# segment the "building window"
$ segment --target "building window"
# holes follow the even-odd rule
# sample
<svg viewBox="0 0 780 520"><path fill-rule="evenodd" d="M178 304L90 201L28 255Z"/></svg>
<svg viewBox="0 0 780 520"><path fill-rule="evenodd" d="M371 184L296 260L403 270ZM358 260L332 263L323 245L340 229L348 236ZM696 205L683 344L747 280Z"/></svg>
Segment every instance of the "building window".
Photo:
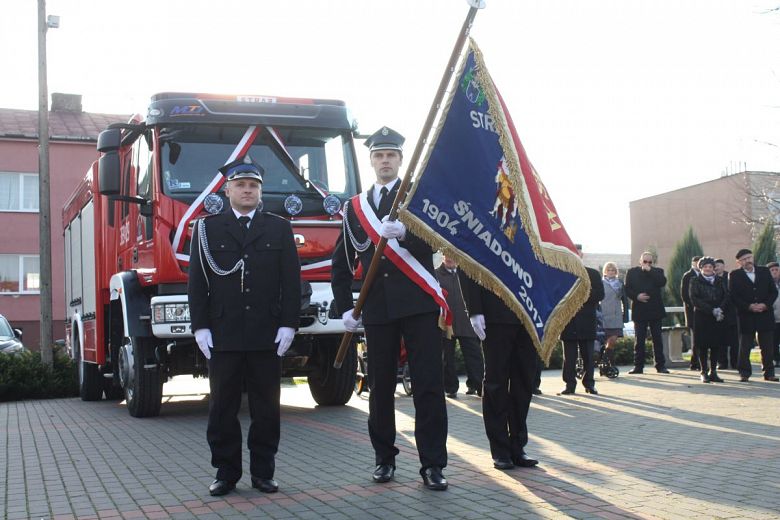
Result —
<svg viewBox="0 0 780 520"><path fill-rule="evenodd" d="M36 255L24 255L0 254L0 293L6 293L37 294L40 290L40 274L39 257Z"/></svg>
<svg viewBox="0 0 780 520"><path fill-rule="evenodd" d="M38 212L39 208L38 174L0 172L0 211Z"/></svg>

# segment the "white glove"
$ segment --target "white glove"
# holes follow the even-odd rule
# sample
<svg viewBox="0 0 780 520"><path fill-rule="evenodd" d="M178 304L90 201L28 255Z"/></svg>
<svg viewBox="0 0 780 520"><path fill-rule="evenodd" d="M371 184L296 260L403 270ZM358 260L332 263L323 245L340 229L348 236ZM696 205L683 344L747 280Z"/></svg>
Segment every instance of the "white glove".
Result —
<svg viewBox="0 0 780 520"><path fill-rule="evenodd" d="M404 224L398 220L392 221L388 220L388 216L385 216L382 220L382 224L380 225L379 234L386 239L393 239L404 240L406 233L406 228Z"/></svg>
<svg viewBox="0 0 780 520"><path fill-rule="evenodd" d="M353 310L351 309L342 314L342 318L345 329L350 332L355 332L362 327L362 315L356 319L352 317Z"/></svg>
<svg viewBox="0 0 780 520"><path fill-rule="evenodd" d="M201 351L207 360L211 358L211 353L210 349L212 349L214 345L213 344L212 335L210 329L204 328L195 331L195 339Z"/></svg>
<svg viewBox="0 0 780 520"><path fill-rule="evenodd" d="M724 315L722 309L718 308L714 308L716 309L713 309L713 314L716 319L716 321L720 322L724 319Z"/></svg>
<svg viewBox="0 0 780 520"><path fill-rule="evenodd" d="M288 327L280 327L277 332L274 342L279 344L277 351L277 356L282 357L290 347L293 341L295 333L295 329Z"/></svg>
<svg viewBox="0 0 780 520"><path fill-rule="evenodd" d="M481 341L485 339L486 335L485 328L486 330L485 320L483 314L476 314L471 316L470 315L470 319L473 330Z"/></svg>

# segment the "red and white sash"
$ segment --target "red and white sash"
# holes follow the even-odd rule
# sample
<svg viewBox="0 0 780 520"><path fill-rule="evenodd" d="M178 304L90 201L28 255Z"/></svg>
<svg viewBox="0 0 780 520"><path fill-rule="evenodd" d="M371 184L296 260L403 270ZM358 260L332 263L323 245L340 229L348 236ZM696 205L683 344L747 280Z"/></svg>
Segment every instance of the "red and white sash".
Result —
<svg viewBox="0 0 780 520"><path fill-rule="evenodd" d="M408 250L401 246L397 239L388 239L383 253L389 260L426 293L430 295L441 308L440 327L450 335L452 330L452 315L446 301L445 295L436 277L425 268ZM381 223L368 202L366 191L356 196L352 197L350 206L355 210L355 214L363 228L372 242L376 246L381 238L379 231ZM363 210L367 207L368 211Z"/></svg>

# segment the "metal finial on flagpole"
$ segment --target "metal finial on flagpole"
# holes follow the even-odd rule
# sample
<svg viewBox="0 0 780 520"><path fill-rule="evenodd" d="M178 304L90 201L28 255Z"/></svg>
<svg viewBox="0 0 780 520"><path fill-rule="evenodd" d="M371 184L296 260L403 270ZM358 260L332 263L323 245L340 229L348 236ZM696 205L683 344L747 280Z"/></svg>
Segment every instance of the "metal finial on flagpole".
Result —
<svg viewBox="0 0 780 520"><path fill-rule="evenodd" d="M472 24L478 10L485 7L485 0L467 0L467 3L471 6L462 26L441 80L419 138L409 161L406 172L398 190L388 217L389 220L396 220L399 206L406 196L411 182L412 175L415 170L428 136L431 130L440 106L446 93L446 89L455 73L457 63L469 33ZM360 316L366 297L376 275L379 265L379 261L386 246L387 239L381 238L378 243L370 265L365 275L361 290L353 311L353 316L356 320ZM333 363L334 368L341 368L347 349L351 343L353 334L349 332L345 332Z"/></svg>

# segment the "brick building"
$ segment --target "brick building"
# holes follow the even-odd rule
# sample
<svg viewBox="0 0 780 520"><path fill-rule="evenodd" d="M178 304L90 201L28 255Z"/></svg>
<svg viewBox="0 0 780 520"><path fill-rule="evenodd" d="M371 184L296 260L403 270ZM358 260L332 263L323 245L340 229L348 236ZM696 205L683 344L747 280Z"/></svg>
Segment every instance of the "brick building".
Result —
<svg viewBox="0 0 780 520"><path fill-rule="evenodd" d="M40 315L39 276L38 111L0 108L0 231L0 311L14 327L23 330L23 341L26 347L35 350L39 348L39 319ZM64 203L97 155L95 147L98 134L109 124L128 121L129 116L109 114L94 114L82 112L80 95L56 94L52 95L51 111L49 115L50 133L50 171L52 275L54 339L64 338L64 250L61 216Z"/></svg>
<svg viewBox="0 0 780 520"><path fill-rule="evenodd" d="M728 270L735 264L734 255L741 248L750 246L763 226L752 224L763 220L770 214L779 215L775 201L780 200L780 173L747 171L630 202L631 238L631 257L635 265L641 252L654 249L658 255L658 263L660 267L667 269L675 246L690 226L699 240L706 255L725 258Z"/></svg>

